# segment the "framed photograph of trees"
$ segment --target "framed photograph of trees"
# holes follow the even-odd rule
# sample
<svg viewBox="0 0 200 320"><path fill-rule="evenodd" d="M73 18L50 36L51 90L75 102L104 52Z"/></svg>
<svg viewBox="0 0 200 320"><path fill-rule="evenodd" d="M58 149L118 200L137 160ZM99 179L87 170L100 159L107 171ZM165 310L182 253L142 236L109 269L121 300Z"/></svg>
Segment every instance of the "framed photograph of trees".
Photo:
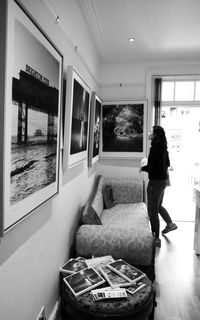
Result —
<svg viewBox="0 0 200 320"><path fill-rule="evenodd" d="M0 183L1 203L1 235L6 230L18 222L43 203L58 193L59 181L60 129L60 112L62 89L63 56L41 28L37 24L33 18L18 1L10 0L2 0L0 9L1 31L1 38L3 42L1 46L1 63L4 67L0 85L1 112L0 116L1 126L0 146L1 150L0 161L1 179Z"/></svg>
<svg viewBox="0 0 200 320"><path fill-rule="evenodd" d="M145 156L146 142L147 102L148 101L143 100L141 101L118 101L104 102L102 106L102 130L101 153L101 157L112 158L139 158Z"/></svg>
<svg viewBox="0 0 200 320"><path fill-rule="evenodd" d="M64 133L64 140L63 163L63 167L64 171L68 168L77 164L81 162L82 160L87 158L89 128L90 105L91 90L80 76L72 66L68 66L67 75L67 80L66 101L65 110Z"/></svg>

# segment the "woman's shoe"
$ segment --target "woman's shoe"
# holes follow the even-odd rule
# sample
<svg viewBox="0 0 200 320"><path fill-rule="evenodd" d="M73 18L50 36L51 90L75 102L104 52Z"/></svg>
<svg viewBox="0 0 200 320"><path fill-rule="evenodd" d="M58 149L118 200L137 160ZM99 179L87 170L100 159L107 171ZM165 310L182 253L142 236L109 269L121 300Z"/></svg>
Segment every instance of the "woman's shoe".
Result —
<svg viewBox="0 0 200 320"><path fill-rule="evenodd" d="M161 240L158 238L156 238L155 241L155 246L157 247L161 247Z"/></svg>
<svg viewBox="0 0 200 320"><path fill-rule="evenodd" d="M162 234L165 234L169 232L177 229L179 227L174 223L170 223L169 225L168 223L164 230L162 230Z"/></svg>

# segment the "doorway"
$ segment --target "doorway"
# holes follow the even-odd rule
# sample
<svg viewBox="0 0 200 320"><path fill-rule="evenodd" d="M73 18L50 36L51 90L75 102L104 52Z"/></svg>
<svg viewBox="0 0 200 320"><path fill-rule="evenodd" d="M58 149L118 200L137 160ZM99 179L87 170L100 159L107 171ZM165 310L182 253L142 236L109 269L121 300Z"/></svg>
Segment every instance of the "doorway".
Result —
<svg viewBox="0 0 200 320"><path fill-rule="evenodd" d="M169 212L174 221L195 221L195 205L193 199L193 188L196 186L200 187L200 154L199 150L200 142L200 106L170 105L166 106L162 106L161 111L161 125L165 130L168 143L168 148L171 166L169 172L170 176L171 186L166 189L163 204Z"/></svg>

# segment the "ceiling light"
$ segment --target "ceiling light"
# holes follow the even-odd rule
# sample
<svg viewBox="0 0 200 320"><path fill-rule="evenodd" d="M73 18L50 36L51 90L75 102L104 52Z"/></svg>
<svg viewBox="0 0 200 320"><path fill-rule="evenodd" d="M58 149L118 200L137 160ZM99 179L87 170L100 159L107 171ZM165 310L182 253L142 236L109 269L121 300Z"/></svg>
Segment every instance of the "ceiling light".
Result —
<svg viewBox="0 0 200 320"><path fill-rule="evenodd" d="M129 42L134 42L135 40L135 38L129 38L129 40L128 38Z"/></svg>

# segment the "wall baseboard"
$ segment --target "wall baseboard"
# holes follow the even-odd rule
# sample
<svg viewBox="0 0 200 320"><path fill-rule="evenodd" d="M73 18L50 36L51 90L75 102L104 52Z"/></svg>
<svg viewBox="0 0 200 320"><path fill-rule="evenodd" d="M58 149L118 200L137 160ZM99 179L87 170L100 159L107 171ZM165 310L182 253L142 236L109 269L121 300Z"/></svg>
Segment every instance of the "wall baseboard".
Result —
<svg viewBox="0 0 200 320"><path fill-rule="evenodd" d="M58 312L59 314L60 303L60 299L58 299L55 304L50 316L49 316L48 320L57 320Z"/></svg>

